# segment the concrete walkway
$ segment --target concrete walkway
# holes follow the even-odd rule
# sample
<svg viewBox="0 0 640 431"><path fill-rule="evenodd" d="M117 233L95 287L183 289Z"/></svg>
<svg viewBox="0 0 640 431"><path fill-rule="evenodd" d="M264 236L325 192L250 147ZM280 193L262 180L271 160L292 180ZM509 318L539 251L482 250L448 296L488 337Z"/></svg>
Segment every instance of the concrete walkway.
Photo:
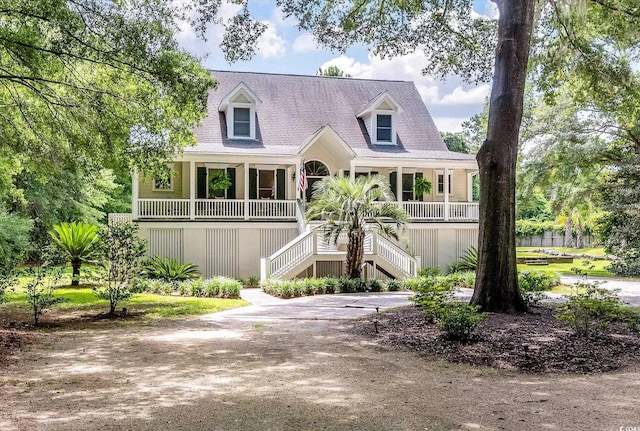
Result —
<svg viewBox="0 0 640 431"><path fill-rule="evenodd" d="M203 316L201 320L212 321L219 321L229 319L239 319L244 321L261 322L284 319L307 320L340 320L357 318L390 308L412 304L408 299L413 296L413 292L358 293L307 296L289 299L280 299L267 294L260 289L242 289L241 298L252 304L251 306L238 308Z"/></svg>

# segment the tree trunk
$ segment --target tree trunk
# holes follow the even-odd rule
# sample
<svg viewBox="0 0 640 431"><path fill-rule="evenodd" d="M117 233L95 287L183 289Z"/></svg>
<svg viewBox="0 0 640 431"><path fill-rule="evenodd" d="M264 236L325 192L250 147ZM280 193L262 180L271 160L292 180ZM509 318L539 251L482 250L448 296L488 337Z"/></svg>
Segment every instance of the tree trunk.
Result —
<svg viewBox="0 0 640 431"><path fill-rule="evenodd" d="M72 269L72 276L71 285L74 286L78 286L79 284L81 261L77 260L73 260L71 261Z"/></svg>
<svg viewBox="0 0 640 431"><path fill-rule="evenodd" d="M572 234L573 229L572 220L570 216L567 216L565 220L565 225L564 246L570 248L574 248L573 233Z"/></svg>
<svg viewBox="0 0 640 431"><path fill-rule="evenodd" d="M345 274L346 278L354 279L355 278L361 278L362 266L364 255L364 240L365 234L363 229L359 228L360 229L355 229L349 232L348 236L348 240L346 260L346 269Z"/></svg>
<svg viewBox="0 0 640 431"><path fill-rule="evenodd" d="M576 229L576 248L581 249L585 248L584 241L584 233L582 224L580 220L577 220Z"/></svg>
<svg viewBox="0 0 640 431"><path fill-rule="evenodd" d="M519 131L522 117L524 90L534 14L535 0L496 0L499 11L498 43L496 50L495 70L490 103L487 138L479 150L477 157L480 175L479 257L475 288L471 303L485 311L510 313L526 311L526 306L518 290L517 279L515 225L515 179Z"/></svg>

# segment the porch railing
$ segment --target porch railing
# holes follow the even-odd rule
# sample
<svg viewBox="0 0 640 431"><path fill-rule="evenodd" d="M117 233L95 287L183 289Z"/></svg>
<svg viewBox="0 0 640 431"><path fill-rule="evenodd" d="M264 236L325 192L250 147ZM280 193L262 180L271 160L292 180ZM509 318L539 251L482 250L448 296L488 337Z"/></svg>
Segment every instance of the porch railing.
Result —
<svg viewBox="0 0 640 431"><path fill-rule="evenodd" d="M243 199L195 199L194 214L190 213L190 199L138 199L137 212L133 219L209 219L242 220L246 219L257 220L297 220L299 208L295 200L288 200L256 199L248 200L248 206ZM411 221L477 221L479 217L478 203L458 202L451 202L447 204L443 202L411 202L401 203ZM305 225L298 219L301 228Z"/></svg>

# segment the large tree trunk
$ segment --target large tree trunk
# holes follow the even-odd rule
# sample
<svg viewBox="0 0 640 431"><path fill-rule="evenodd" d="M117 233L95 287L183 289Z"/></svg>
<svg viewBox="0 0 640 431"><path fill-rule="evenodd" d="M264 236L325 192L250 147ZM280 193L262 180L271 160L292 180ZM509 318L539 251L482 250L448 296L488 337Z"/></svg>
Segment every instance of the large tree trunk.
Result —
<svg viewBox="0 0 640 431"><path fill-rule="evenodd" d="M496 0L499 11L498 44L496 50L495 70L490 102L487 138L477 154L480 176L479 258L475 288L471 303L478 306L484 311L512 313L526 311L526 306L518 290L517 279L515 230L515 181L518 139L523 109L523 99L534 13L535 0Z"/></svg>
<svg viewBox="0 0 640 431"><path fill-rule="evenodd" d="M564 245L565 247L572 248L574 247L573 236L573 228L572 219L569 215L565 219L565 226Z"/></svg>
<svg viewBox="0 0 640 431"><path fill-rule="evenodd" d="M354 229L348 233L348 240L346 260L346 266L345 277L350 279L361 278L362 266L364 255L364 242L365 234L363 229Z"/></svg>

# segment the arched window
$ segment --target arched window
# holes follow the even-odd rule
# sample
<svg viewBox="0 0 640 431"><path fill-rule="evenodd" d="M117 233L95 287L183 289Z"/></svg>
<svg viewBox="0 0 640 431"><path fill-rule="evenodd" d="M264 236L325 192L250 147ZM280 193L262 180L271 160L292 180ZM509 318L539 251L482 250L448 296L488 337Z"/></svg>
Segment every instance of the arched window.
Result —
<svg viewBox="0 0 640 431"><path fill-rule="evenodd" d="M325 164L319 161L313 160L305 163L305 169L307 177L322 177L329 176L330 174L329 170Z"/></svg>
<svg viewBox="0 0 640 431"><path fill-rule="evenodd" d="M326 165L319 161L313 160L305 163L305 169L307 181L308 186L305 192L305 197L307 202L311 201L311 197L314 190L313 186L316 182L320 181L324 178L330 176L330 172Z"/></svg>

